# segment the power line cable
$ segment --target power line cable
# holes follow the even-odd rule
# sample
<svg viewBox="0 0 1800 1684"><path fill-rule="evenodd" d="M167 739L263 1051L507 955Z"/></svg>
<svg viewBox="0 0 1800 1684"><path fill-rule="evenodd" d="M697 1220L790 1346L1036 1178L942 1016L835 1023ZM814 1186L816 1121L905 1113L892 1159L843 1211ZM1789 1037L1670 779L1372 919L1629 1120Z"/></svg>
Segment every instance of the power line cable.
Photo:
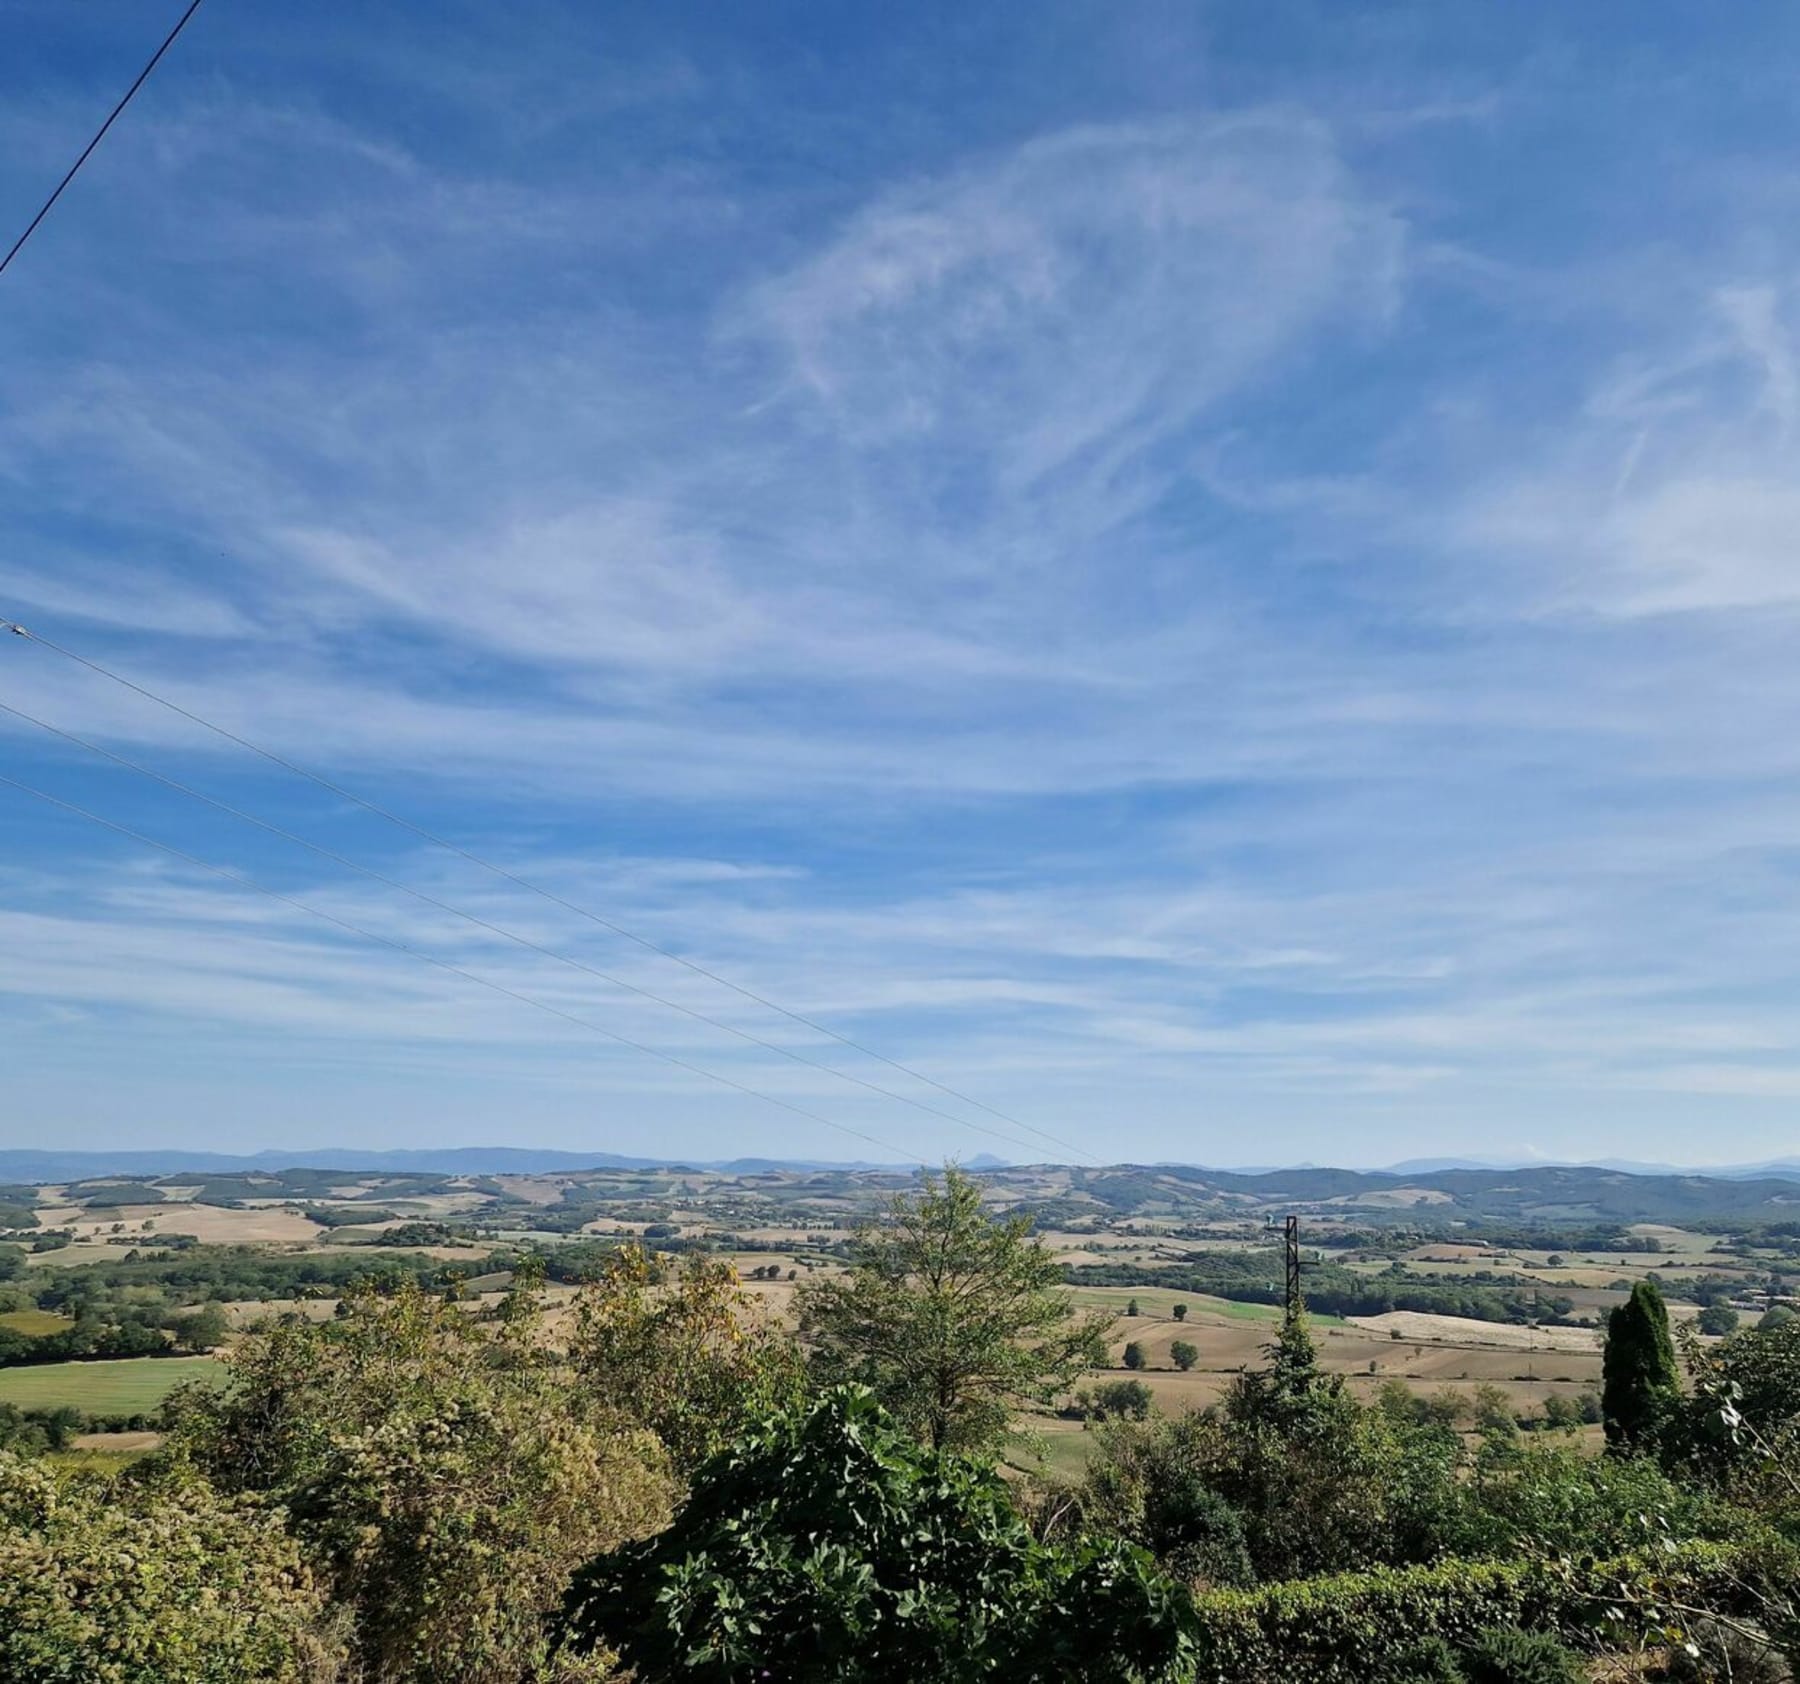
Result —
<svg viewBox="0 0 1800 1684"><path fill-rule="evenodd" d="M0 700L1 712L163 786L311 852L335 864L529 950L784 1058L933 1116L1030 1152L1032 1144L834 1067L604 971L367 866L339 852L217 798Z"/></svg>
<svg viewBox="0 0 1800 1684"><path fill-rule="evenodd" d="M202 0L192 0L186 10L94 135L0 263L0 273L4 272L45 218L113 124L148 78L198 9Z"/></svg>
<svg viewBox="0 0 1800 1684"><path fill-rule="evenodd" d="M413 958L639 1052L763 1102L854 1137L928 1169L927 1161L890 1143L805 1107L772 1095L679 1056L638 1041L413 946L365 928L325 910L271 888L232 869L204 859L5 774L0 774L1 783L68 813L328 923L359 938Z"/></svg>
<svg viewBox="0 0 1800 1684"><path fill-rule="evenodd" d="M784 1017L1030 1135L1083 1157L1092 1156L1072 1143L967 1094L818 1021L792 1009L699 963L517 874L275 752L14 621L0 618L0 628L60 655L293 774L510 883Z"/></svg>

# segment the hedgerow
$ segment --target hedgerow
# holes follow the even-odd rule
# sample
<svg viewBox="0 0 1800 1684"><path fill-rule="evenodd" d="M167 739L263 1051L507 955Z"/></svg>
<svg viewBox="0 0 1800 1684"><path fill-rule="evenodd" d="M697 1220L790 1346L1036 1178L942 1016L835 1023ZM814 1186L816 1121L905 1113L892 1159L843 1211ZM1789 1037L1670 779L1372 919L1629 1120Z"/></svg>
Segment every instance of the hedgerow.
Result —
<svg viewBox="0 0 1800 1684"><path fill-rule="evenodd" d="M1429 1566L1385 1568L1242 1590L1220 1589L1196 1597L1201 1684L1374 1684L1398 1672L1408 1652L1424 1636L1437 1635L1460 1647L1488 1627L1507 1626L1572 1635L1607 1631L1609 1610L1674 1599L1721 1610L1737 1604L1747 1566L1741 1549L1710 1543L1689 1543L1661 1551L1594 1562L1452 1560Z"/></svg>

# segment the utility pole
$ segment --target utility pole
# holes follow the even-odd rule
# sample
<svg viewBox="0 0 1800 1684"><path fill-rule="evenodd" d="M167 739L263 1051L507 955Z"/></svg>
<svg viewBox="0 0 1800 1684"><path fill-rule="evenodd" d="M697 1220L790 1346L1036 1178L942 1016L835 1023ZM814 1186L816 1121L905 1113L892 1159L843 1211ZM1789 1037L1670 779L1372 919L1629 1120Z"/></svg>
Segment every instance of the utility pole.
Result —
<svg viewBox="0 0 1800 1684"><path fill-rule="evenodd" d="M1285 1290L1284 1299L1286 1314L1290 1319L1300 1314L1304 1308L1300 1284L1299 1221L1298 1215L1289 1215L1285 1220Z"/></svg>

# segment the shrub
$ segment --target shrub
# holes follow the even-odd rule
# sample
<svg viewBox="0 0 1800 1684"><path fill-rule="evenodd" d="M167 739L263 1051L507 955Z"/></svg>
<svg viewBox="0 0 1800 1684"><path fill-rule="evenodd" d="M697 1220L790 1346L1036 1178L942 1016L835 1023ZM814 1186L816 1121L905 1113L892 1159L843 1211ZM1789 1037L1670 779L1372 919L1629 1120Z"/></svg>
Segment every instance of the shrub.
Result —
<svg viewBox="0 0 1800 1684"><path fill-rule="evenodd" d="M921 1447L861 1388L830 1389L811 1407L777 1416L699 1469L689 1501L668 1532L597 1559L579 1574L564 1609L563 1638L569 1651L614 1644L641 1680L720 1684L770 1676L795 1684L911 1684L920 1679L1004 1678L1011 1684L1079 1684L1189 1676L1191 1609L1185 1594L1156 1573L1145 1553L1117 1543L1061 1549L1031 1537L998 1473L971 1458Z"/></svg>
<svg viewBox="0 0 1800 1684"><path fill-rule="evenodd" d="M1390 1667L1375 1676L1375 1684L1467 1684L1466 1676L1451 1645L1440 1637L1424 1637L1402 1649Z"/></svg>
<svg viewBox="0 0 1800 1684"><path fill-rule="evenodd" d="M323 1601L275 1513L249 1500L224 1499L178 1465L149 1476L108 1481L66 1473L0 1453L0 1675L11 1684L293 1684L336 1676L334 1648L322 1632Z"/></svg>
<svg viewBox="0 0 1800 1684"><path fill-rule="evenodd" d="M534 1301L516 1289L495 1332L410 1285L392 1299L353 1295L341 1320L322 1325L285 1320L253 1333L232 1353L230 1389L216 1395L198 1387L186 1397L172 1440L220 1485L251 1490L286 1509L292 1534L349 1615L355 1662L378 1684L487 1684L532 1676L547 1663L545 1617L558 1606L575 1568L596 1552L654 1530L667 1516L670 1492L661 1449L648 1434L618 1430L595 1397L543 1358Z"/></svg>
<svg viewBox="0 0 1800 1684"><path fill-rule="evenodd" d="M1243 1590L1221 1589L1204 1592L1196 1601L1201 1666L1198 1677L1209 1684L1363 1684L1386 1675L1419 1639L1433 1635L1461 1645L1490 1627L1507 1626L1571 1634L1601 1626L1611 1608L1638 1600L1724 1608L1737 1605L1743 1564L1737 1552L1715 1544L1691 1543L1658 1554L1620 1557L1574 1565L1539 1559L1484 1561L1454 1559L1430 1566L1379 1569Z"/></svg>
<svg viewBox="0 0 1800 1684"><path fill-rule="evenodd" d="M1552 1634L1499 1626L1476 1634L1463 1655L1464 1672L1470 1684L1583 1684L1584 1672L1573 1652Z"/></svg>
<svg viewBox="0 0 1800 1684"><path fill-rule="evenodd" d="M1207 1484L1207 1449L1214 1427L1203 1416L1193 1416L1102 1426L1078 1499L1083 1525L1098 1535L1119 1536L1150 1551L1164 1571L1187 1583L1242 1585L1254 1582L1242 1514Z"/></svg>

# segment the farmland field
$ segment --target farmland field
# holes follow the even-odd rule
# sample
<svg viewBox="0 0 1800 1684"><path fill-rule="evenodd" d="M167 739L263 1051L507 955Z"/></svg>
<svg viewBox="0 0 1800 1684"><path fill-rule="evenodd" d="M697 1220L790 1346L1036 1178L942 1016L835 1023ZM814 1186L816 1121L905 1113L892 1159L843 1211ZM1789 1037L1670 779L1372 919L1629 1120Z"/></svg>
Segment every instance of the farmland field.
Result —
<svg viewBox="0 0 1800 1684"><path fill-rule="evenodd" d="M39 1337L59 1333L73 1324L69 1319L57 1313L35 1309L21 1309L0 1314L0 1328L30 1337Z"/></svg>
<svg viewBox="0 0 1800 1684"><path fill-rule="evenodd" d="M127 1415L152 1410L179 1384L188 1380L222 1382L226 1370L211 1356L160 1358L156 1357L34 1365L0 1369L0 1401L20 1408L43 1409L71 1405L93 1415Z"/></svg>

